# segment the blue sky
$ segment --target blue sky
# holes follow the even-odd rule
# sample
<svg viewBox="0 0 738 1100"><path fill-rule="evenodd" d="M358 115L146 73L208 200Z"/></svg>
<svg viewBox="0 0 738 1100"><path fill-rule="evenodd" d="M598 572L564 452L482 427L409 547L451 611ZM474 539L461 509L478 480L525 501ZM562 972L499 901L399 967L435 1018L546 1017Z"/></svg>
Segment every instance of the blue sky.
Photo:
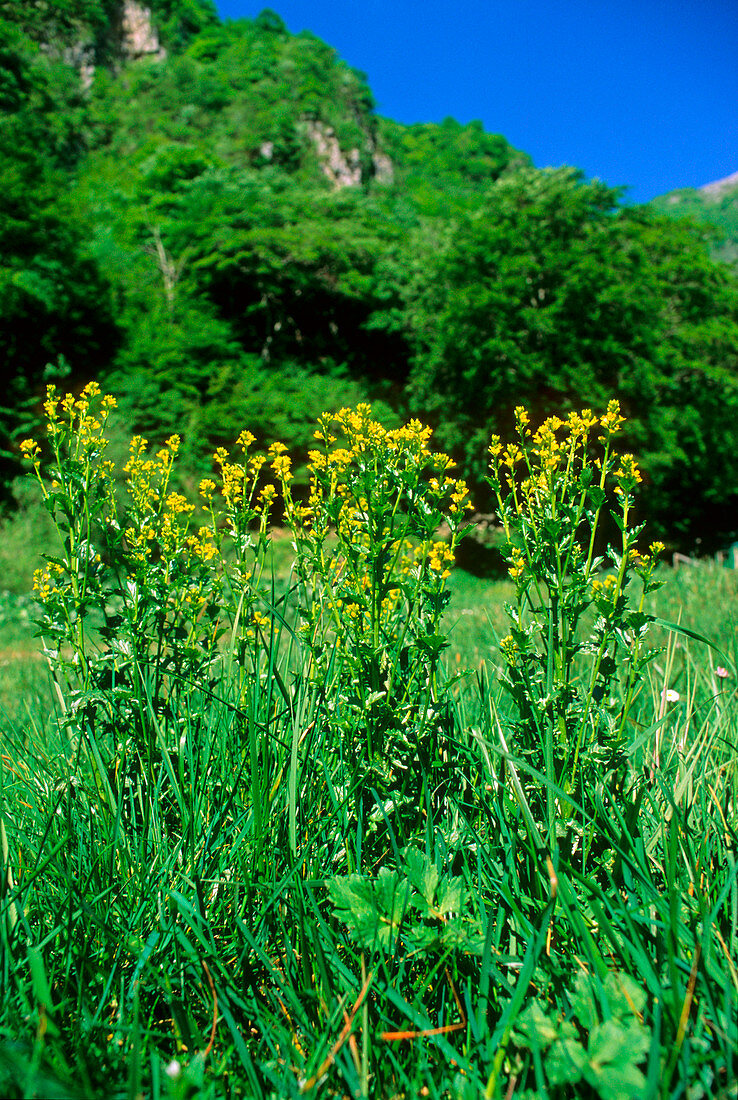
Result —
<svg viewBox="0 0 738 1100"><path fill-rule="evenodd" d="M738 171L738 0L411 0L272 0L271 6L294 33L306 28L331 45L348 63L366 73L380 113L405 123L439 121L450 114L462 122L480 118L487 130L503 134L512 144L530 154L537 166L572 164L612 185L628 185L627 200L640 202L677 187L696 187ZM259 0L215 0L222 18L254 18L267 4Z"/></svg>

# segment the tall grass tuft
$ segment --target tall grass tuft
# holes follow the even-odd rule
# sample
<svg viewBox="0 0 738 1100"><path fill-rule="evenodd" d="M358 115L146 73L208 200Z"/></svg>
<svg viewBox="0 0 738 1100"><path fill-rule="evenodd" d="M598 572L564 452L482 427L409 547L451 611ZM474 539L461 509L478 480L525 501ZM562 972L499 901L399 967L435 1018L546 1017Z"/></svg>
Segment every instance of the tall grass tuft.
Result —
<svg viewBox="0 0 738 1100"><path fill-rule="evenodd" d="M170 488L177 438L154 450L137 438L121 471L106 458L105 417L111 406L92 386L78 398L47 396L47 442L23 444L59 538L34 578L38 627L55 689L51 714L5 720L0 765L0 1092L7 1097L602 1097L735 1097L738 1054L735 638L722 628L718 653L696 641L696 623L668 632L657 602L656 546L641 554L629 518L639 474L631 458L614 453L619 409L548 422L533 433L520 409L517 444L492 443L492 473L507 537L509 632L497 643L479 633L468 650L487 657L467 673L453 643L450 574L469 496L420 423L385 432L365 406L319 420L307 499L293 498L289 458L279 445L259 456L245 433L231 455L221 450L194 506ZM270 568L270 517L280 508L291 530L295 563L287 575ZM602 549L597 531L605 510L615 515L621 541Z"/></svg>

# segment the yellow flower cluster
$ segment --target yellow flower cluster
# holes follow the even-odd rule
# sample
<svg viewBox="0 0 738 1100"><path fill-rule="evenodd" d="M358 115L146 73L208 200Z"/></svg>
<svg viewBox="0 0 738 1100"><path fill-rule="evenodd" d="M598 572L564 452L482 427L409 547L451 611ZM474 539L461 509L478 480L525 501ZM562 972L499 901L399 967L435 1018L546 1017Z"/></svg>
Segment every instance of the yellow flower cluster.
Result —
<svg viewBox="0 0 738 1100"><path fill-rule="evenodd" d="M34 466L38 466L40 459L41 452L39 444L34 439L26 439L21 442L20 447L21 454L24 459L31 462Z"/></svg>
<svg viewBox="0 0 738 1100"><path fill-rule="evenodd" d="M619 403L615 398L608 403L606 414L600 419L600 424L605 434L599 438L601 442L606 442L609 437L617 433L620 429L624 421L624 417L621 415Z"/></svg>
<svg viewBox="0 0 738 1100"><path fill-rule="evenodd" d="M508 570L510 577L514 580L518 580L524 574L526 566L525 558L521 550L517 547L513 547L511 554L511 563Z"/></svg>
<svg viewBox="0 0 738 1100"><path fill-rule="evenodd" d="M245 454L250 448L256 440L256 438L249 430L242 430L236 440L236 444L242 451Z"/></svg>
<svg viewBox="0 0 738 1100"><path fill-rule="evenodd" d="M518 644L511 634L501 639L500 644L500 649L506 661L511 667L515 667L520 650Z"/></svg>
<svg viewBox="0 0 738 1100"><path fill-rule="evenodd" d="M126 487L136 515L143 516L152 510L156 510L166 492L174 461L180 447L180 437L174 434L166 442L165 447L158 451L155 459L148 458L146 451L149 442L141 436L134 436L129 445L129 458L123 468L126 478Z"/></svg>
<svg viewBox="0 0 738 1100"><path fill-rule="evenodd" d="M35 570L33 576L33 590L37 599L43 602L60 592L58 581L64 573L63 567L57 562L48 562L44 567Z"/></svg>
<svg viewBox="0 0 738 1100"><path fill-rule="evenodd" d="M386 442L390 449L400 452L404 451L417 456L425 456L430 454L429 445L432 434L432 429L424 425L417 419L413 419L401 428L391 430L385 433ZM449 465L444 468L449 468L454 465L446 456L437 455L433 457L446 459Z"/></svg>
<svg viewBox="0 0 738 1100"><path fill-rule="evenodd" d="M430 450L431 429L415 419L399 428L386 431L378 421L371 419L371 407L364 402L354 410L343 408L332 418L328 413L321 416L314 437L326 447L324 451L313 449L309 451L310 494L309 503L310 515L315 516L328 500L341 496L347 503L346 519L351 524L360 513L367 513L367 504L357 501L354 484L362 480L370 461L374 493L388 491L397 484L397 477L419 475L421 470L434 474L424 487L424 492L434 497L434 505L442 502L454 518L471 508L468 490L464 480L458 480L445 476L455 465L448 455Z"/></svg>
<svg viewBox="0 0 738 1100"><path fill-rule="evenodd" d="M228 453L225 448L219 447L213 456L216 463L220 468L221 484L221 492L228 507L235 510L243 501L246 472L242 464L230 462Z"/></svg>
<svg viewBox="0 0 738 1100"><path fill-rule="evenodd" d="M206 563L212 560L218 552L209 528L201 526L197 534L190 533L189 524L196 507L180 492L167 490L173 466L181 445L180 437L176 434L169 437L153 459L147 456L148 440L136 435L129 444L129 457L124 467L127 491L132 503L129 525L125 531L127 553L132 564L139 568L159 557L167 562L180 555ZM200 485L200 493L206 501L211 500L216 485L211 479L203 479Z"/></svg>
<svg viewBox="0 0 738 1100"><path fill-rule="evenodd" d="M598 422L597 418L590 409L585 409L578 413L573 411L568 414L567 423L571 439L576 440L580 439L585 440L592 429L596 426Z"/></svg>
<svg viewBox="0 0 738 1100"><path fill-rule="evenodd" d="M226 449L222 447L218 448L213 456L214 463L220 467L220 493L226 505L227 522L232 535L241 537L247 529L252 519L259 518L262 531L266 531L270 509L276 497L276 487L269 485L263 486L257 494L256 488L260 473L268 458L265 454L248 455L249 448L255 441L255 436L245 429L237 436L236 444L244 454L244 461L232 461ZM200 494L210 512L214 531L219 523L214 504L214 497L217 487L214 478L204 478L199 485ZM272 458L272 468L290 478L289 460L285 454L286 448L282 443L275 443L268 452Z"/></svg>
<svg viewBox="0 0 738 1100"><path fill-rule="evenodd" d="M612 573L608 573L602 578L596 578L591 581L591 590L594 597L600 599L611 602L617 593L619 585L618 576Z"/></svg>
<svg viewBox="0 0 738 1100"><path fill-rule="evenodd" d="M490 457L490 483L496 492L500 492L503 474L515 493L514 471L523 461L527 466L527 476L522 483L523 494L540 506L543 496L550 495L562 476L565 485L589 462L596 464L600 461L587 456L587 443L591 432L599 425L603 432L598 439L608 448L611 437L619 431L624 420L617 400L611 400L605 413L599 420L590 409L569 413L565 421L555 415L546 419L535 431L531 433L529 413L520 405L515 411L516 428L522 445L511 443L505 446L498 435L493 435L488 450ZM631 456L625 456L617 475L626 492L641 479Z"/></svg>
<svg viewBox="0 0 738 1100"><path fill-rule="evenodd" d="M204 526L199 527L197 535L188 535L185 541L185 544L192 555L204 562L210 562L218 553L218 548L212 540L210 529Z"/></svg>
<svg viewBox="0 0 738 1100"><path fill-rule="evenodd" d="M77 399L69 392L62 398L57 397L55 385L48 385L43 407L47 419L46 430L58 460L60 456L58 450L63 440L67 443L75 460L89 460L93 456L98 459L107 445L107 441L102 432L110 413L118 404L112 396L106 395L100 400L98 415L90 413L91 404L100 394L100 386L95 382L87 383ZM31 463L38 473L40 465L41 450L39 445L34 439L26 439L20 445L22 457Z"/></svg>
<svg viewBox="0 0 738 1100"><path fill-rule="evenodd" d="M449 566L453 564L455 556L453 550L448 543L440 541L434 541L430 546L430 550L428 558L428 568L433 572L440 575L443 580L450 576L450 571Z"/></svg>
<svg viewBox="0 0 738 1100"><path fill-rule="evenodd" d="M282 485L288 484L293 479L293 475L291 471L291 458L285 454L274 455L271 465L272 470Z"/></svg>
<svg viewBox="0 0 738 1100"><path fill-rule="evenodd" d="M664 543L659 541L655 541L650 544L647 555L642 553L634 547L630 552L628 558L629 564L633 566L639 576L644 580L650 580L651 577L656 567L659 556L664 551L665 547Z"/></svg>
<svg viewBox="0 0 738 1100"><path fill-rule="evenodd" d="M450 475L455 463L446 453L431 451L432 430L417 419L389 431L372 418L370 405L363 404L321 416L314 437L318 445L308 452L309 491L306 506L296 503L283 479L286 517L295 534L299 558L314 597L310 633L316 633L318 620L330 609L329 618L338 641L361 635L371 639L371 645L385 644L395 631L406 629L406 620L396 619L399 607L430 586L441 588L449 576L463 516L471 507L467 483ZM449 544L433 537L444 518L452 531Z"/></svg>
<svg viewBox="0 0 738 1100"><path fill-rule="evenodd" d="M625 454L621 456L619 467L615 470L614 474L616 481L615 493L620 496L627 496L631 494L636 485L642 481L642 476L634 458L633 454Z"/></svg>

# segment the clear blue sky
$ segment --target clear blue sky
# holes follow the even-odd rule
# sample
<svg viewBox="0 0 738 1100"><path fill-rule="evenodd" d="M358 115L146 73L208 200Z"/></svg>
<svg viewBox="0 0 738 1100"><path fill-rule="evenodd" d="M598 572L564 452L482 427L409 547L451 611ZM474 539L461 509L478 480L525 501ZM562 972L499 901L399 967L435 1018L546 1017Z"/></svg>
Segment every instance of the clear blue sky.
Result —
<svg viewBox="0 0 738 1100"><path fill-rule="evenodd" d="M612 185L629 185L628 201L644 201L677 187L696 187L738 171L738 0L388 0L215 0L222 18L252 18L268 5L282 17L292 33L308 29L335 48L350 65L367 73L379 113L405 123L438 121L450 115L462 122L480 118L487 130L503 134L512 144L531 155L536 166L572 164Z"/></svg>

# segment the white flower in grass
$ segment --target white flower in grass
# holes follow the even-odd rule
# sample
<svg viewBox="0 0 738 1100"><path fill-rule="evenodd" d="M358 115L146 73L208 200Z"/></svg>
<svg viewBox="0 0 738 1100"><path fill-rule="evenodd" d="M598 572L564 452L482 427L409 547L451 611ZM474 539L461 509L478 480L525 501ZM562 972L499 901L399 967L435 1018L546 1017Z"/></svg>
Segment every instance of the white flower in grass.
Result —
<svg viewBox="0 0 738 1100"><path fill-rule="evenodd" d="M165 1074L171 1079L173 1080L179 1077L182 1071L182 1067L178 1060L174 1059L164 1069Z"/></svg>
<svg viewBox="0 0 738 1100"><path fill-rule="evenodd" d="M678 702L680 698L680 694L675 690L670 688L665 690L665 695L666 701L670 703Z"/></svg>

